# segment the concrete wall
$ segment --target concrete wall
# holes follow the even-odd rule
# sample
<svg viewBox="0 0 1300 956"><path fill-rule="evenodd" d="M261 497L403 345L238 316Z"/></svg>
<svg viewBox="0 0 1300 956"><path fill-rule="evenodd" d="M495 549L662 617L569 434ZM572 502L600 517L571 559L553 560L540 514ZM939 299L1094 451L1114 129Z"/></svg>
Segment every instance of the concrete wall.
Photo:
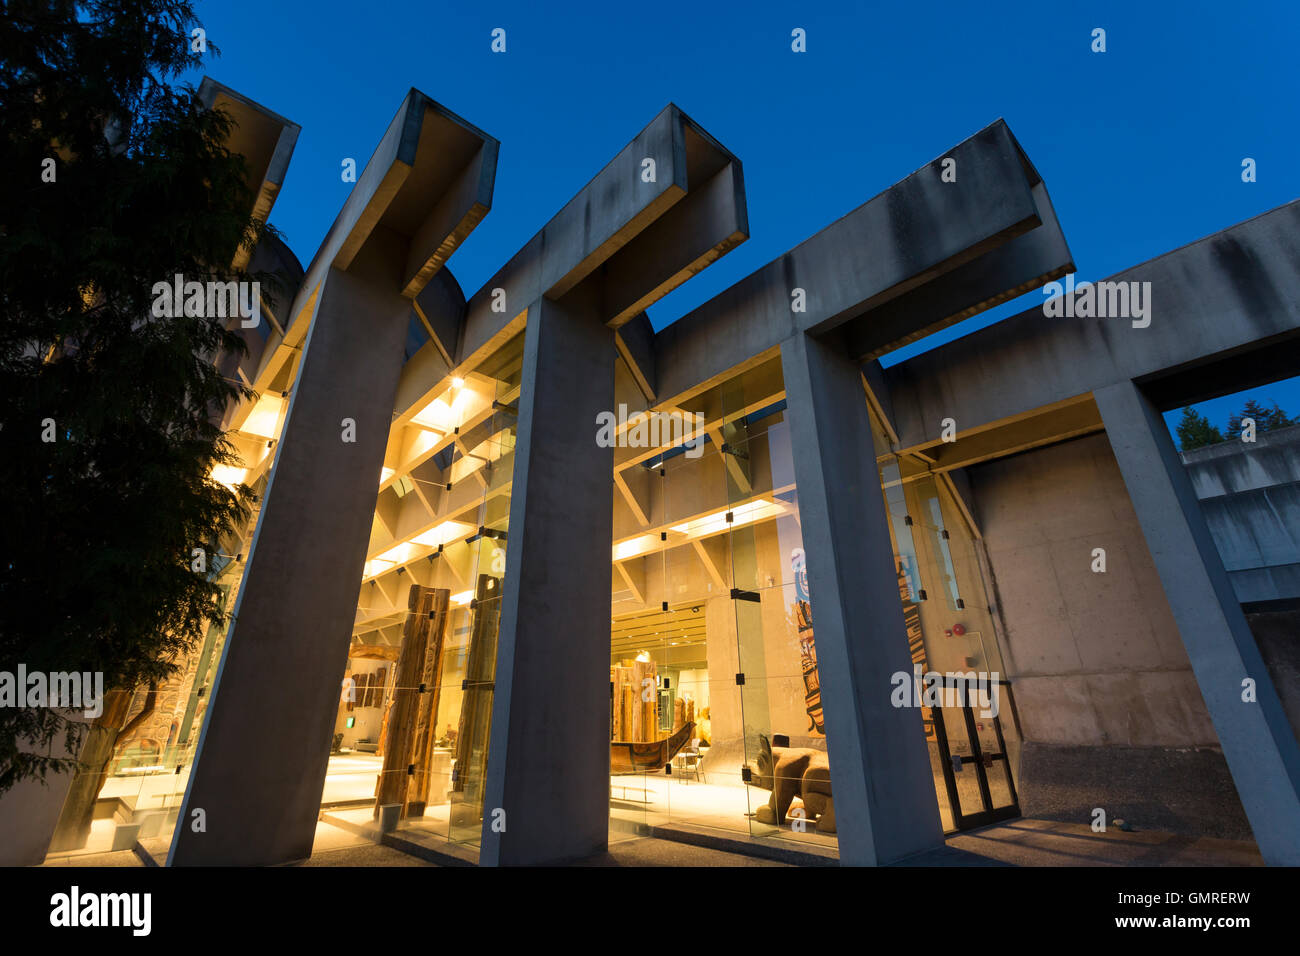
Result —
<svg viewBox="0 0 1300 956"><path fill-rule="evenodd" d="M1089 822L1094 807L1106 808L1109 818L1126 817L1141 828L1249 839L1250 834L1216 736L1114 456L1105 435L1093 435L976 466L967 470L1004 623L1003 649L1025 742L1018 778L1024 815ZM1106 549L1106 573L1091 571L1095 548Z"/></svg>
<svg viewBox="0 0 1300 956"><path fill-rule="evenodd" d="M1208 525L1239 601L1244 604L1300 599L1300 425L1258 434L1255 443L1232 440L1181 454Z"/></svg>

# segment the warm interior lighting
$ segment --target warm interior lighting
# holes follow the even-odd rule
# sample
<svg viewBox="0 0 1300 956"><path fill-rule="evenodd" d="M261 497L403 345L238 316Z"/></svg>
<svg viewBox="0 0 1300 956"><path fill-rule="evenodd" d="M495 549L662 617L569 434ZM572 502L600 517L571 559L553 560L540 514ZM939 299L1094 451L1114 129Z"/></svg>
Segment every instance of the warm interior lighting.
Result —
<svg viewBox="0 0 1300 956"><path fill-rule="evenodd" d="M266 438L273 438L278 435L283 414L288 401L277 394L267 393L260 397L249 414L239 431L245 434Z"/></svg>
<svg viewBox="0 0 1300 956"><path fill-rule="evenodd" d="M461 592L451 595L449 599L451 604L459 606L463 606L469 603L473 596L472 590L466 590Z"/></svg>
<svg viewBox="0 0 1300 956"><path fill-rule="evenodd" d="M413 544L434 548L465 537L472 529L472 525L464 522L448 520L427 531L420 534L411 539Z"/></svg>
<svg viewBox="0 0 1300 956"><path fill-rule="evenodd" d="M391 566L409 563L419 552L421 548L412 541L405 541L378 555L374 560L387 563Z"/></svg>
<svg viewBox="0 0 1300 956"><path fill-rule="evenodd" d="M394 562L379 558L375 558L366 562L363 572L363 578L371 578L388 570L394 566Z"/></svg>
<svg viewBox="0 0 1300 956"><path fill-rule="evenodd" d="M464 387L465 383L464 379L460 377L454 377L452 383L453 388L457 388L458 389Z"/></svg>
<svg viewBox="0 0 1300 956"><path fill-rule="evenodd" d="M213 480L233 490L242 484L248 473L248 469L227 465L215 465L212 470L211 476Z"/></svg>
<svg viewBox="0 0 1300 956"><path fill-rule="evenodd" d="M672 527L672 531L684 534L690 537L702 537L722 532L730 527L734 528L782 514L784 509L773 501L759 500L730 509L722 510ZM731 512L733 520L729 522L725 521L728 510Z"/></svg>
<svg viewBox="0 0 1300 956"><path fill-rule="evenodd" d="M381 485L389 480L395 473L394 469L387 467L383 467L381 470Z"/></svg>
<svg viewBox="0 0 1300 956"><path fill-rule="evenodd" d="M629 559L651 551L659 539L657 534L645 534L627 540L614 545L612 551L613 561L620 561Z"/></svg>

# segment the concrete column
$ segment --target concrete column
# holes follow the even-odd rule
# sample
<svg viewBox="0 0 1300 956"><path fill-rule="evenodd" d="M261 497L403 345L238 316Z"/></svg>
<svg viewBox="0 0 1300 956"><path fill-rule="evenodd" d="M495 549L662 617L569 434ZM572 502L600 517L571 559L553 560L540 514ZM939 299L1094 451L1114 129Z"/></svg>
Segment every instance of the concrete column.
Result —
<svg viewBox="0 0 1300 956"><path fill-rule="evenodd" d="M1125 381L1093 393L1116 458L1241 800L1264 860L1273 865L1300 865L1300 750L1209 531L1189 479L1160 412L1132 382ZM1243 702L1243 680L1253 680L1255 701Z"/></svg>
<svg viewBox="0 0 1300 956"><path fill-rule="evenodd" d="M832 345L799 333L782 343L781 350L793 455L833 787L841 864L880 865L942 844L944 838L919 708L892 707L892 675L912 668L888 526L859 368Z"/></svg>
<svg viewBox="0 0 1300 956"><path fill-rule="evenodd" d="M483 865L545 864L579 858L605 850L608 838L609 752L609 582L612 538L613 450L595 445L597 412L614 409L614 332L599 321L594 308L540 299L528 311L489 752L480 861ZM505 810L505 832L493 828L493 810Z"/></svg>
<svg viewBox="0 0 1300 956"><path fill-rule="evenodd" d="M399 295L400 244L373 238L347 272L331 268L322 285L246 569L168 860L168 865L266 865L307 858L311 852L356 605L411 310L411 301ZM206 832L192 832L193 810L206 811ZM343 441L343 418L355 421L355 442Z"/></svg>

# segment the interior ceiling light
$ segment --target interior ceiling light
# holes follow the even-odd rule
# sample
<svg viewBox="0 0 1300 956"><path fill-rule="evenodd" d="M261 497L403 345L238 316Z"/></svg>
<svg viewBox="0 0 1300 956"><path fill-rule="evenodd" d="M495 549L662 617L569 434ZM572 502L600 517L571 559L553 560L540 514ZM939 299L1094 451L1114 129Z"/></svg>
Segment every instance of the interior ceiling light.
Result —
<svg viewBox="0 0 1300 956"><path fill-rule="evenodd" d="M363 572L363 578L372 578L393 568L394 562L380 558L375 558L366 562Z"/></svg>
<svg viewBox="0 0 1300 956"><path fill-rule="evenodd" d="M768 500L759 500L730 509L725 509L672 527L671 530L692 537L702 537L718 533L728 529L742 526L782 514L783 510L780 505ZM732 515L732 522L725 521L728 510Z"/></svg>
<svg viewBox="0 0 1300 956"><path fill-rule="evenodd" d="M467 523L452 520L448 520L412 538L411 542L417 545L435 548L465 537L473 530L473 526Z"/></svg>
<svg viewBox="0 0 1300 956"><path fill-rule="evenodd" d="M659 539L657 534L645 534L626 540L612 547L612 556L614 561L620 561L629 559L651 551Z"/></svg>
<svg viewBox="0 0 1300 956"><path fill-rule="evenodd" d="M469 603L473 596L472 590L466 590L450 596L449 600L452 605L463 606Z"/></svg>

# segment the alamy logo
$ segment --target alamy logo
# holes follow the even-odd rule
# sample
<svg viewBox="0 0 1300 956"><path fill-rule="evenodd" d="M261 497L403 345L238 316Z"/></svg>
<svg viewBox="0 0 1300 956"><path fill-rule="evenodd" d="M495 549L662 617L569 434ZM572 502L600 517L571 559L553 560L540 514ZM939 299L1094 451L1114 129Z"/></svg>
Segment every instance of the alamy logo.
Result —
<svg viewBox="0 0 1300 956"><path fill-rule="evenodd" d="M919 663L911 674L900 671L893 674L890 681L894 688L891 694L891 702L894 707L942 707L977 706L981 708L980 717L997 718L999 711L999 672L949 672L945 674L933 671L925 672Z"/></svg>
<svg viewBox="0 0 1300 956"><path fill-rule="evenodd" d="M78 886L73 885L68 893L56 893L51 898L50 925L56 927L129 927L137 937L150 935L151 929L151 893L81 893Z"/></svg>
<svg viewBox="0 0 1300 956"><path fill-rule="evenodd" d="M160 281L154 284L151 291L154 296L151 313L157 318L196 317L239 317L243 328L256 328L260 320L260 282L185 281L183 275L176 274L172 282Z"/></svg>
<svg viewBox="0 0 1300 956"><path fill-rule="evenodd" d="M1043 286L1043 293L1050 297L1043 303L1043 315L1049 318L1113 318L1132 319L1132 328L1147 328L1151 322L1152 291L1150 281L1108 281L1075 283L1073 274L1068 274L1064 286L1058 282L1050 282Z"/></svg>
<svg viewBox="0 0 1300 956"><path fill-rule="evenodd" d="M16 672L0 671L0 707L81 709L87 718L97 718L103 713L103 672L56 672L28 671L26 665L19 663Z"/></svg>
<svg viewBox="0 0 1300 956"><path fill-rule="evenodd" d="M629 420L627 405L619 404L617 416L613 411L604 411L597 414L595 423L597 427L596 443L600 447L656 448L664 446L674 447L684 445L686 458L698 458L703 454L704 431L704 414L696 412L639 412Z"/></svg>

